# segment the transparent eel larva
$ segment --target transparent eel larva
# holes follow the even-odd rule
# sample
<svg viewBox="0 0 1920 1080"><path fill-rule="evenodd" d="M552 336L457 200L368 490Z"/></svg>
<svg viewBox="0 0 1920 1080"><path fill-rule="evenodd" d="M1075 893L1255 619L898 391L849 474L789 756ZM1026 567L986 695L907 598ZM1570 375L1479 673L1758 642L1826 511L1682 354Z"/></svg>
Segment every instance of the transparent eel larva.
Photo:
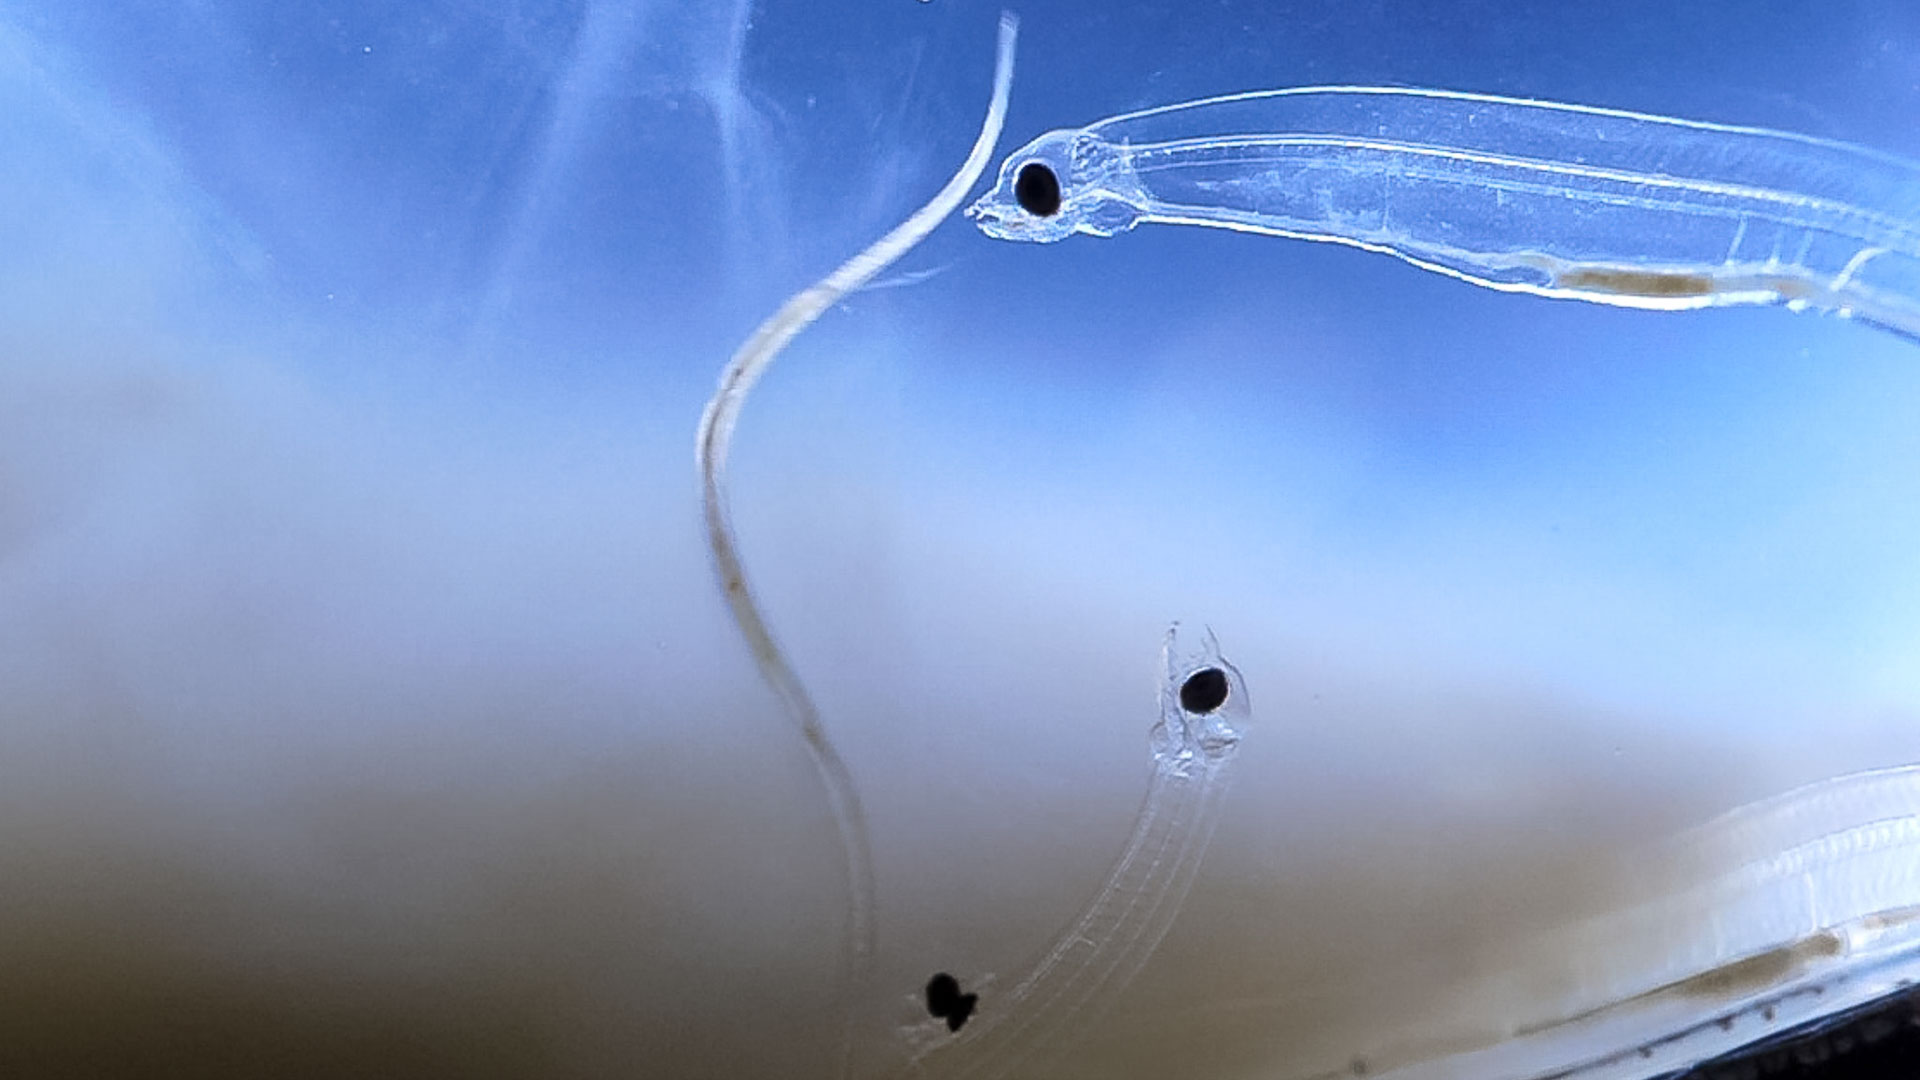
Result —
<svg viewBox="0 0 1920 1080"><path fill-rule="evenodd" d="M1493 289L1631 307L1669 310L1774 303L1855 318L1920 340L1920 164L1849 144L1787 133L1598 108L1457 92L1369 87L1313 87L1243 93L1141 111L1041 136L1006 158L994 189L967 210L981 229L996 238L1050 243L1077 232L1109 237L1143 223L1187 224L1356 246Z"/></svg>
<svg viewBox="0 0 1920 1080"><path fill-rule="evenodd" d="M1626 860L1651 886L1602 914L1521 942L1500 971L1460 985L1443 997L1460 1005L1354 1056L1372 1077L1495 1080L1639 1080L1673 1073L1771 1034L1829 1017L1920 980L1920 765L1835 777L1736 809ZM1321 1080L1352 1074L1352 1067L1320 1073Z"/></svg>
<svg viewBox="0 0 1920 1080"><path fill-rule="evenodd" d="M844 952L849 1004L841 1040L836 1075L845 1076L851 1071L853 999L865 981L874 948L874 877L868 826L853 778L827 733L816 706L771 631L752 594L734 536L725 473L732 434L751 389L782 350L800 332L848 293L860 288L911 249L955 211L984 170L1003 125L1012 79L1018 19L1004 11L1000 19L992 96L983 126L961 168L923 208L817 283L791 298L741 345L723 371L716 391L703 412L696 439L696 464L701 481L705 530L718 584L759 670L801 735L830 802L842 846L849 891Z"/></svg>
<svg viewBox="0 0 1920 1080"><path fill-rule="evenodd" d="M1070 1035L1069 1023L1087 1021L1127 985L1162 941L1185 899L1212 836L1229 775L1250 710L1244 681L1237 669L1223 657L1211 632L1196 638L1175 625L1166 636L1158 718L1149 734L1152 768L1149 787L1129 838L1093 901L1026 975L1001 992L981 995L973 1022L953 1035L939 1030L911 1060L906 1076L993 1080L1040 1055L1060 1052Z"/></svg>

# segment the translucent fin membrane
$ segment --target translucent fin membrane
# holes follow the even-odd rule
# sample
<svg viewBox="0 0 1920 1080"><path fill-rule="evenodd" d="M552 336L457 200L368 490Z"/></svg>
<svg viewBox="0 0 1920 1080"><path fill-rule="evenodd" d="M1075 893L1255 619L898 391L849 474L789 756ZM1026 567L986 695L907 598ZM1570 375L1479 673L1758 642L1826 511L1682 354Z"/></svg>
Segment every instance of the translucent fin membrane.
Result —
<svg viewBox="0 0 1920 1080"><path fill-rule="evenodd" d="M1247 93L1158 108L1044 135L1007 157L995 188L967 210L982 230L997 238L1049 243L1077 232L1108 237L1143 223L1185 224L1352 245L1494 289L1631 307L1672 310L1746 304L1780 304L1858 318L1920 339L1920 164L1842 143L1778 132L1579 106L1454 92L1330 86Z"/></svg>

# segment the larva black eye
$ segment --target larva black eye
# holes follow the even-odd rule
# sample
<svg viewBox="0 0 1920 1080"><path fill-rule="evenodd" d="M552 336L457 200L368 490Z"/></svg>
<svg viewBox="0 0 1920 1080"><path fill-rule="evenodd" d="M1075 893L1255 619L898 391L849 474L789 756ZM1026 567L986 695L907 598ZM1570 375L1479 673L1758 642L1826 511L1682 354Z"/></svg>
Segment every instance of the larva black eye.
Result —
<svg viewBox="0 0 1920 1080"><path fill-rule="evenodd" d="M961 992L958 981L950 974L941 971L930 978L925 989L926 1006L931 1017L945 1020L950 1031L957 1033L969 1018L977 1003L977 994Z"/></svg>
<svg viewBox="0 0 1920 1080"><path fill-rule="evenodd" d="M1226 704L1231 689L1226 675L1220 668L1207 667L1194 672L1187 677L1180 689L1179 696L1182 709L1195 715L1208 715Z"/></svg>
<svg viewBox="0 0 1920 1080"><path fill-rule="evenodd" d="M1022 166L1017 175L1014 187L1015 198L1019 205L1029 213L1042 218L1054 216L1061 209L1061 190L1058 178L1051 168L1043 163L1035 161Z"/></svg>

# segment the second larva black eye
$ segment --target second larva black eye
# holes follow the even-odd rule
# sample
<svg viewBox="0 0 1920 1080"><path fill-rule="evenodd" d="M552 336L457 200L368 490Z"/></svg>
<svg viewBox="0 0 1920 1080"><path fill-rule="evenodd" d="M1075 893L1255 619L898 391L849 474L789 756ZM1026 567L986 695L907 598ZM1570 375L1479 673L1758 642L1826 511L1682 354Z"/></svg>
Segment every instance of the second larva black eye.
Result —
<svg viewBox="0 0 1920 1080"><path fill-rule="evenodd" d="M1220 668L1208 667L1194 672L1182 683L1179 693L1181 707L1187 712L1200 715L1210 714L1226 703L1229 695L1229 684L1225 673Z"/></svg>
<svg viewBox="0 0 1920 1080"><path fill-rule="evenodd" d="M1029 213L1039 217L1051 217L1058 213L1061 207L1061 191L1059 181L1053 170L1045 164L1035 161L1024 165L1017 174L1014 187L1014 195L1019 205Z"/></svg>
<svg viewBox="0 0 1920 1080"><path fill-rule="evenodd" d="M973 993L962 993L958 982L951 974L940 972L931 977L925 988L926 1009L933 1018L945 1020L950 1032L957 1033L971 1015L977 1003L978 995Z"/></svg>

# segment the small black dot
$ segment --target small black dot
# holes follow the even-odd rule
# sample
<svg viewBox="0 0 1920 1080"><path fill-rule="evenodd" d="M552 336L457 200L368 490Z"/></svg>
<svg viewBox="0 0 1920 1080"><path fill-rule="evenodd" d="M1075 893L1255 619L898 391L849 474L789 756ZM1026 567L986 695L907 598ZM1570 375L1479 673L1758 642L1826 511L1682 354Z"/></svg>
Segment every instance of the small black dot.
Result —
<svg viewBox="0 0 1920 1080"><path fill-rule="evenodd" d="M927 1011L933 1018L945 1018L950 1032L958 1032L968 1019L976 1006L977 994L961 993L958 981L950 974L941 971L930 978L925 989Z"/></svg>
<svg viewBox="0 0 1920 1080"><path fill-rule="evenodd" d="M1208 667L1194 672L1187 677L1180 690L1180 705L1186 712L1202 715L1210 714L1226 703L1229 695L1229 682L1224 672L1218 668Z"/></svg>
<svg viewBox="0 0 1920 1080"><path fill-rule="evenodd" d="M1061 207L1061 191L1058 179L1052 169L1043 163L1035 161L1024 165L1017 174L1014 190L1016 200L1023 209L1037 217L1050 217L1058 213Z"/></svg>

